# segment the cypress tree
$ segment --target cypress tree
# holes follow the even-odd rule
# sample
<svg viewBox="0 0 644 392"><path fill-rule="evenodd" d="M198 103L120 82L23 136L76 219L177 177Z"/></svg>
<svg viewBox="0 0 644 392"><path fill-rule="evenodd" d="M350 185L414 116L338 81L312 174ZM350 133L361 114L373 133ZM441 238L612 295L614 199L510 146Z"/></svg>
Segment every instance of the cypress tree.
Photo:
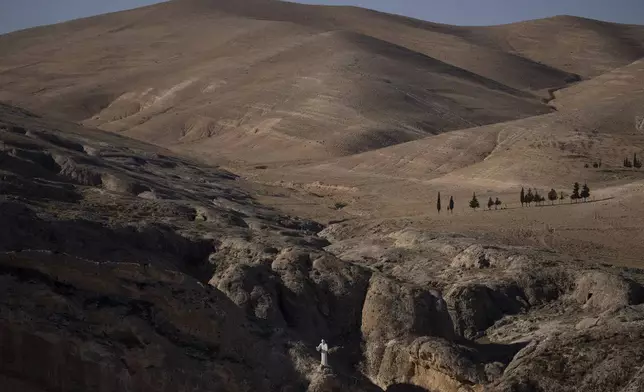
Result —
<svg viewBox="0 0 644 392"><path fill-rule="evenodd" d="M476 193L473 193L473 197L469 204L470 207L475 210L480 207L479 201L478 200L475 194Z"/></svg>
<svg viewBox="0 0 644 392"><path fill-rule="evenodd" d="M534 200L534 195L531 188L529 188L527 193L525 196L525 202L529 207Z"/></svg>
<svg viewBox="0 0 644 392"><path fill-rule="evenodd" d="M550 189L552 190L548 193L548 198L552 203L554 206L554 201L556 201L558 197L557 193L554 189Z"/></svg>
<svg viewBox="0 0 644 392"><path fill-rule="evenodd" d="M441 209L441 199L440 192L438 192L437 205L437 210L440 215Z"/></svg>
<svg viewBox="0 0 644 392"><path fill-rule="evenodd" d="M498 209L498 208L502 203L498 197L497 197L494 204L495 204L495 210Z"/></svg>
<svg viewBox="0 0 644 392"><path fill-rule="evenodd" d="M571 196L571 200L573 200L576 202L580 197L580 192L579 194L580 186L578 182L575 182L573 187L573 191Z"/></svg>
<svg viewBox="0 0 644 392"><path fill-rule="evenodd" d="M488 204L488 209L491 210L491 208L494 204L494 202L490 196L488 202L487 206Z"/></svg>
<svg viewBox="0 0 644 392"><path fill-rule="evenodd" d="M450 196L449 207L450 212L453 213L454 207L454 205L453 196Z"/></svg>
<svg viewBox="0 0 644 392"><path fill-rule="evenodd" d="M539 191L535 189L534 195L533 199L536 205L539 205L542 200L541 195L537 192Z"/></svg>
<svg viewBox="0 0 644 392"><path fill-rule="evenodd" d="M584 199L584 202L588 201L587 200L590 196L590 190L586 183L585 183L582 188L582 190L580 194L580 197Z"/></svg>
<svg viewBox="0 0 644 392"><path fill-rule="evenodd" d="M520 199L522 207L524 206L525 202L525 195L524 188L522 187L520 195Z"/></svg>

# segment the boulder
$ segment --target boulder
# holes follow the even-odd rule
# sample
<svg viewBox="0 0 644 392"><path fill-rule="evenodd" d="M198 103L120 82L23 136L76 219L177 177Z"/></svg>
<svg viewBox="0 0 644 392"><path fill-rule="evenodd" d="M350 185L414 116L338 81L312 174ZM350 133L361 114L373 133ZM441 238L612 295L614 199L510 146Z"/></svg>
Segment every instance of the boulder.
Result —
<svg viewBox="0 0 644 392"><path fill-rule="evenodd" d="M600 271L589 271L581 274L576 280L574 290L571 294L572 299L583 306L603 311L619 307L638 304L644 301L644 290L642 286L634 281L622 277L618 275Z"/></svg>
<svg viewBox="0 0 644 392"><path fill-rule="evenodd" d="M486 268L504 268L508 267L516 256L500 250L499 248L486 246L477 244L470 246L453 258L451 266L455 268L467 268L465 269L475 268L479 269Z"/></svg>

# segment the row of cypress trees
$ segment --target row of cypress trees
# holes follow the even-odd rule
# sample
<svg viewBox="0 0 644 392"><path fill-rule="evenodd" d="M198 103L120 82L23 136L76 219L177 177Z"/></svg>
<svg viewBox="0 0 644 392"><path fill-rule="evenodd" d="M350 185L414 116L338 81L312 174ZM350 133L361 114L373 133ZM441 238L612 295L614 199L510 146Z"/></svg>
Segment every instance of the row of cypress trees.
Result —
<svg viewBox="0 0 644 392"><path fill-rule="evenodd" d="M540 206L546 199L540 195L535 188L534 194L531 188L529 188L527 194L522 187L520 195L520 201L523 207L524 205L530 206L533 202ZM578 200L583 199L585 203L590 196L590 189L586 183L580 188L580 183L575 182L573 186L573 190L570 196L571 201L577 202ZM547 195L552 204L558 199L562 201L568 196L563 192L557 192L553 187Z"/></svg>
<svg viewBox="0 0 644 392"><path fill-rule="evenodd" d="M631 167L638 168L638 169L642 167L642 162L638 159L636 154L634 154L632 163L628 158L626 158L624 159L623 166L629 168L633 168Z"/></svg>
<svg viewBox="0 0 644 392"><path fill-rule="evenodd" d="M494 201L491 196L487 202L487 206L490 211L493 206L497 209L498 209L498 207L502 205L502 202L497 196ZM473 196L469 203L469 207L473 209L479 208L480 204L477 197L475 193L473 193Z"/></svg>
<svg viewBox="0 0 644 392"><path fill-rule="evenodd" d="M451 213L453 213L454 207L454 203L453 196L450 196L449 204L448 205L447 210ZM441 197L440 192L438 192L437 203L437 209L438 213L440 213L442 208L441 203Z"/></svg>
<svg viewBox="0 0 644 392"><path fill-rule="evenodd" d="M537 189L533 191L530 187L526 193L524 188L522 187L520 194L520 201L522 206L530 206L533 202L537 205L543 205L541 204L547 200L542 196L540 195ZM581 188L579 183L575 182L573 186L573 190L570 196L571 201L576 202L582 198L585 203L590 196L590 189L586 183ZM556 200L564 201L567 196L563 191L558 193L553 187L547 194L548 201L549 199L553 205ZM498 197L494 200L490 197L487 204L489 210L494 206L496 210L503 203ZM469 207L473 209L481 208L475 193L469 203ZM441 196L439 191L436 205L438 213L442 211ZM451 195L447 209L451 214L454 209L454 199Z"/></svg>
<svg viewBox="0 0 644 392"><path fill-rule="evenodd" d="M487 204L489 210L494 206L496 210L497 208L502 205L502 201L498 197L494 200L490 197ZM480 204L474 192L472 200L469 203L470 208L476 209L480 207ZM454 209L454 203L453 196L450 196L448 207L448 212L452 213ZM441 201L441 196L439 191L437 201L437 205L436 203L438 213L440 213L442 208Z"/></svg>

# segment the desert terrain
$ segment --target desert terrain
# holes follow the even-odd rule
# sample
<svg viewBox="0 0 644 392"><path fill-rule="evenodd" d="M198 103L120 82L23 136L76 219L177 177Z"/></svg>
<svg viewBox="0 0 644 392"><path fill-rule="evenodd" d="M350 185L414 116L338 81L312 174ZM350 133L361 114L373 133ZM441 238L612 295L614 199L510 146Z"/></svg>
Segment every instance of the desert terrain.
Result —
<svg viewBox="0 0 644 392"><path fill-rule="evenodd" d="M270 0L175 0L156 5L0 35L0 385L7 391L236 391L633 392L644 388L644 169L623 164L644 158L644 83L644 27L563 16L499 26L465 27L444 25L352 7L313 6ZM320 367L316 347L322 338L330 342L329 367ZM522 205L520 189L546 196L544 203ZM575 181L591 189L587 200L570 200ZM547 200L551 188L565 197ZM474 193L481 207L469 208ZM500 203L488 209L489 198Z"/></svg>

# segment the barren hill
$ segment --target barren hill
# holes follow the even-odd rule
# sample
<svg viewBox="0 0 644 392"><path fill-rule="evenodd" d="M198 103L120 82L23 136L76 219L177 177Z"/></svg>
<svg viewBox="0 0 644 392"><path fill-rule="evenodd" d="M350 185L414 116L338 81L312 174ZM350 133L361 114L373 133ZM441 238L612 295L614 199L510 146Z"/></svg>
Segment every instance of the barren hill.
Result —
<svg viewBox="0 0 644 392"><path fill-rule="evenodd" d="M632 186L638 188L643 178L641 172L623 167L623 159L644 156L644 133L635 129L635 118L644 115L643 64L641 60L555 93L556 98L549 103L559 110L553 113L512 121L453 131L354 155L290 168L277 166L261 171L246 169L249 176L273 183L286 182L305 184L322 179L329 184L358 188L366 199L358 197L355 193L342 195L364 214L389 211L399 216L408 216L419 210L427 210L428 192L443 191L463 198L471 197L472 191L484 196L511 193L514 200L517 189L531 187L548 190L552 187L568 192L574 182L589 182L597 189L606 188L603 194L616 197L624 192L630 196ZM625 206L616 200L614 207L621 209ZM601 162L602 168L592 167ZM403 202L401 194L406 195Z"/></svg>
<svg viewBox="0 0 644 392"><path fill-rule="evenodd" d="M509 188L516 187L531 181L543 186L569 184L585 166L601 160L607 165L619 168L623 159L641 151L644 146L644 135L635 129L635 118L644 114L644 62L640 60L628 65L558 92L551 103L559 112L524 119L451 132L323 163L316 167L333 171L333 166L358 173L413 178L426 180L442 176L451 177L458 176L462 182L472 181L496 183ZM610 179L605 173L592 171L584 174L585 180L601 183Z"/></svg>
<svg viewBox="0 0 644 392"><path fill-rule="evenodd" d="M35 108L64 114L66 118L196 154L212 161L230 160L252 162L311 161L358 153L450 131L542 114L553 110L543 103L544 89L563 85L627 63L644 54L640 44L644 29L636 26L609 25L561 18L493 28L466 28L436 24L349 7L320 7L266 0L244 1L177 0L139 9L17 32L0 37L0 48L5 55L0 60L0 97ZM534 41L555 43L546 47L528 44ZM559 31L571 39L552 40ZM558 62L562 56L568 59L566 65Z"/></svg>
<svg viewBox="0 0 644 392"><path fill-rule="evenodd" d="M631 392L644 390L644 269L644 171L623 167L623 158L644 158L644 134L634 129L634 116L644 116L644 28L563 16L500 26L459 28L351 7L311 6L271 0L176 0L143 8L0 35L0 292L0 391L143 391L472 392L476 391ZM546 195L553 189L568 196L525 208L519 194L521 187ZM322 337L330 343L330 368L319 367L317 345ZM568 197L574 182L589 183L591 196L581 201ZM474 193L482 207L498 198L494 208L468 208ZM445 212L449 198L456 200L453 212Z"/></svg>

